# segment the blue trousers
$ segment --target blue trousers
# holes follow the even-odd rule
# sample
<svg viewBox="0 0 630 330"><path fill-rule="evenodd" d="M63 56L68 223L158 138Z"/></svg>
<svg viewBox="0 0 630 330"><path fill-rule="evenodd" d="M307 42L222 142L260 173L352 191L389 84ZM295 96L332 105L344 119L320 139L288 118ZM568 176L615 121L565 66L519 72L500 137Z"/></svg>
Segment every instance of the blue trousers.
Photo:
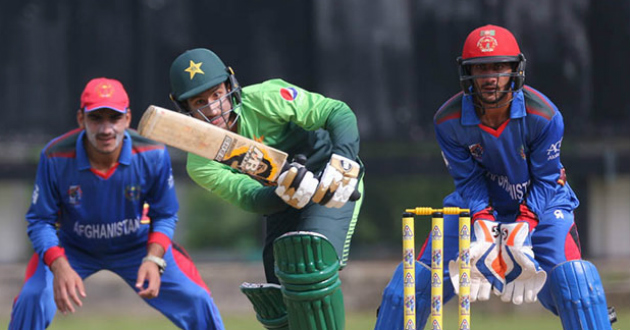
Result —
<svg viewBox="0 0 630 330"><path fill-rule="evenodd" d="M175 245L168 248L164 256L167 263L165 271L162 275L159 296L153 299L144 299L148 304L159 311L181 329L201 329L224 330L224 326L218 309L214 302L209 289L203 281L192 261L185 252ZM28 265L24 284L14 303L8 330L38 330L47 328L54 318L57 308L54 301L53 286L53 274L36 253L31 259ZM121 277L136 292L135 284L139 267L142 259L146 254L146 246L142 246L137 249L125 253L106 256L100 255L96 257L75 249L65 248L66 255L70 264L83 280L101 270L109 270Z"/></svg>

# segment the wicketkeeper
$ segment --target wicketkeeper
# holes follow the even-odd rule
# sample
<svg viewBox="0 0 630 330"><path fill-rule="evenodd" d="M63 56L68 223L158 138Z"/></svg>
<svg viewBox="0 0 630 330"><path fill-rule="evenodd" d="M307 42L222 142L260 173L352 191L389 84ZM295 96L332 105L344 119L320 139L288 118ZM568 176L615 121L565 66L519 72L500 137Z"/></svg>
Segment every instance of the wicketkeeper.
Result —
<svg viewBox="0 0 630 330"><path fill-rule="evenodd" d="M577 229L574 222L574 211L579 203L567 180L564 167L559 160L564 128L561 112L544 94L525 84L525 58L511 32L499 26L487 25L471 31L464 44L462 56L458 58L461 91L443 104L434 117L436 135L445 162L455 184L455 191L444 199L444 205L468 208L472 211L473 235L470 251L472 270L471 301L488 300L493 292L506 302L517 304L539 300L544 307L559 316L565 330L600 330L611 329L604 290L596 266L582 259ZM377 330L403 328L402 277L400 266L384 292L376 326ZM417 329L423 329L430 310L430 245L430 236L419 256L416 279ZM458 251L458 221L454 216L445 216L445 243L444 260L452 262L444 276L444 302L453 297L458 286L456 259Z"/></svg>

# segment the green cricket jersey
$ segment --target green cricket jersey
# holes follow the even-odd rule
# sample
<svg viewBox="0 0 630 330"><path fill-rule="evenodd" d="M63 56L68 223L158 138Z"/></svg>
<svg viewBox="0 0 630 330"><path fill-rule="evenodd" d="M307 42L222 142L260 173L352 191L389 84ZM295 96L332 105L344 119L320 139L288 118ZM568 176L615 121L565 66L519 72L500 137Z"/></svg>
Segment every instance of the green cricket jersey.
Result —
<svg viewBox="0 0 630 330"><path fill-rule="evenodd" d="M273 79L262 83L244 87L242 91L242 105L234 111L241 115L237 122L238 134L260 141L264 144L287 152L290 160L299 153L305 155L307 159L306 167L316 175L323 169L333 153L361 162L358 157L359 147L359 135L356 117L350 108L343 102L325 97L321 94L310 92L279 79ZM275 187L266 186L247 175L240 173L226 165L189 153L187 163L187 170L191 178L201 186L245 210L258 213L270 214L284 210L288 207L274 192Z"/></svg>

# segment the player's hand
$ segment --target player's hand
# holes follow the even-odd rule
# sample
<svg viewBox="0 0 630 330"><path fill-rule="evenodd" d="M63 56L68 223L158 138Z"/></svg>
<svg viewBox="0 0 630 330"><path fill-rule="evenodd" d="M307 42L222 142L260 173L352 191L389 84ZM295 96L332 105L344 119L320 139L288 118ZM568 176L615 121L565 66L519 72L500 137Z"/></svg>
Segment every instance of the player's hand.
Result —
<svg viewBox="0 0 630 330"><path fill-rule="evenodd" d="M490 206L486 206L483 210L479 211L472 215L471 222L474 226L474 223L478 220L496 221L493 208Z"/></svg>
<svg viewBox="0 0 630 330"><path fill-rule="evenodd" d="M275 190L276 194L283 199L286 203L295 208L300 209L308 203L314 194L319 182L315 177L313 173L308 170L299 160L293 162L289 165L289 169L285 171L279 176L277 181L278 185Z"/></svg>
<svg viewBox="0 0 630 330"><path fill-rule="evenodd" d="M498 292L502 292L505 283L504 274L504 268L501 263L500 254L500 246L499 223L494 221L484 220L480 219L474 223L474 236L475 240L470 244L471 283L470 296L471 302L489 300L492 291ZM449 264L449 271L457 294L459 285L458 262L451 261Z"/></svg>
<svg viewBox="0 0 630 330"><path fill-rule="evenodd" d="M519 211L515 221L518 222L527 222L529 225L529 231L532 232L538 224L539 220L537 215L529 208L525 202L524 202L519 205Z"/></svg>
<svg viewBox="0 0 630 330"><path fill-rule="evenodd" d="M138 295L145 299L149 299L156 298L159 294L160 287L161 283L161 277L158 265L156 263L149 261L144 261L141 265L138 271L137 279L135 287L139 290Z"/></svg>
<svg viewBox="0 0 630 330"><path fill-rule="evenodd" d="M54 276L53 283L54 300L58 309L61 313L66 314L69 312L74 313L75 309L74 304L80 307L82 306L82 302L79 296L86 297L86 295L83 282L81 278L71 266L65 257L59 257L49 266Z"/></svg>
<svg viewBox="0 0 630 330"><path fill-rule="evenodd" d="M546 280L546 272L542 270L538 262L534 259L528 222L522 221L514 223L501 224L501 235L502 233L501 246L502 252L501 257L506 267L506 287L501 296L502 301L507 302L511 300L514 304L519 305L524 301L529 303L537 301L537 294L542 288Z"/></svg>
<svg viewBox="0 0 630 330"><path fill-rule="evenodd" d="M321 175L319 185L312 199L315 202L330 208L340 208L346 203L354 192L358 183L358 177L360 173L360 165L356 162L345 157L336 154L332 154L331 158L325 168Z"/></svg>

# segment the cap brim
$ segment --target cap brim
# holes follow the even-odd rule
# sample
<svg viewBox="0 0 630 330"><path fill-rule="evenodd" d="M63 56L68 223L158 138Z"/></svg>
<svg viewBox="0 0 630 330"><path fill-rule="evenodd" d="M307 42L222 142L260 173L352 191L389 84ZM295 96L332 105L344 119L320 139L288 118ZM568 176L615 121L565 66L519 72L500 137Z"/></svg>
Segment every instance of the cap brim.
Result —
<svg viewBox="0 0 630 330"><path fill-rule="evenodd" d="M123 114L127 112L127 108L125 107L119 107L121 106L116 107L109 105L97 105L87 108L89 107L84 107L84 112L86 113L101 109L109 109Z"/></svg>
<svg viewBox="0 0 630 330"><path fill-rule="evenodd" d="M205 91L226 81L227 81L227 77L219 77L214 79L213 79L184 93L177 97L178 102L179 101L184 101L199 94L200 94Z"/></svg>

